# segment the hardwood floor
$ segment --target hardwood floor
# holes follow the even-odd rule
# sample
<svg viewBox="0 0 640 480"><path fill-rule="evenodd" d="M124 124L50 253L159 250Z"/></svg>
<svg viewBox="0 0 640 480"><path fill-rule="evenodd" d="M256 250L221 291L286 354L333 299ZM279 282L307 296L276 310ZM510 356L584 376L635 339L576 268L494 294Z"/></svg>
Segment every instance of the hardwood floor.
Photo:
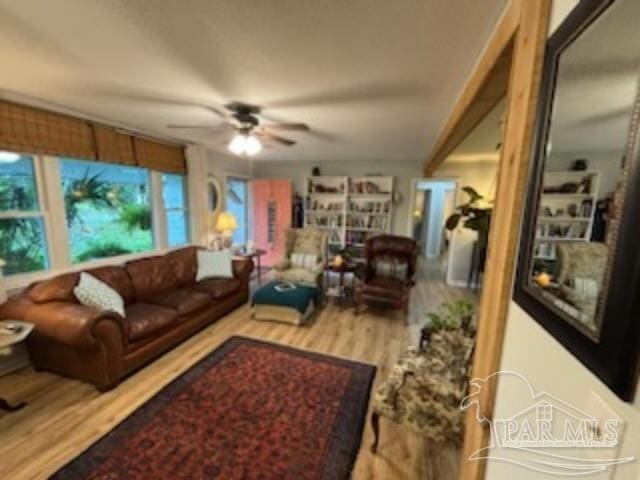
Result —
<svg viewBox="0 0 640 480"><path fill-rule="evenodd" d="M164 386L232 335L243 335L370 363L379 366L374 388L385 378L401 351L417 339L421 318L426 310L436 307L444 301L470 295L466 290L449 288L438 280L421 279L413 290L409 327L400 313L376 311L369 311L356 317L351 309L343 309L332 304L326 305L310 326L301 327L272 323L260 323L250 319L248 306L243 306L199 333L129 378L112 391L100 394L90 385L49 374L26 369L0 379L0 392L13 400L26 400L29 404L18 412L0 415L0 479L42 479L51 474L110 430ZM459 452L454 448L445 449L430 444L421 437L384 419L381 424L381 439L378 455L369 453L372 435L368 419L353 476L356 480L392 479L451 480L457 478Z"/></svg>

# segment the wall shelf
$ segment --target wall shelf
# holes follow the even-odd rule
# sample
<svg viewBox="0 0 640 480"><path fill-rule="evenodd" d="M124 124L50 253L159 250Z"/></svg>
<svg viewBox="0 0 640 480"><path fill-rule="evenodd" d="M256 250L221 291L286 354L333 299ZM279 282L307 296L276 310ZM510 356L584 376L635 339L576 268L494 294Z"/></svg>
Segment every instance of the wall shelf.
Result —
<svg viewBox="0 0 640 480"><path fill-rule="evenodd" d="M304 207L304 226L319 228L331 231L329 245L337 250L348 247L362 247L369 236L390 232L393 206L393 195L394 179L390 176L315 176L306 178L306 191ZM339 225L333 227L326 224L335 222ZM330 192L316 190L332 190Z"/></svg>

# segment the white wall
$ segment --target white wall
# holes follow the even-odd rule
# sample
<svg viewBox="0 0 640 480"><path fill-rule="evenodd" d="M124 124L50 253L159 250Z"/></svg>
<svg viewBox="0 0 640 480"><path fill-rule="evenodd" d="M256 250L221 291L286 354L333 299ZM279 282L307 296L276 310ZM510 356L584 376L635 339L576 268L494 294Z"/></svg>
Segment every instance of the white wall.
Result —
<svg viewBox="0 0 640 480"><path fill-rule="evenodd" d="M311 171L314 166L319 166L323 175L364 175L373 174L390 175L395 177L395 190L400 193L400 201L393 204L392 232L399 235L407 235L408 229L409 211L411 204L411 185L414 178L421 176L422 162L383 161L349 161L341 162L329 161L316 163L280 161L262 161L254 160L253 171L255 178L292 178L294 190L304 195L304 179L311 175Z"/></svg>
<svg viewBox="0 0 640 480"><path fill-rule="evenodd" d="M621 444L620 455L640 458L640 397L640 390L634 403L622 402L597 378L513 301L509 308L503 353L500 369L517 371L529 379L538 390L544 390L581 409L587 411L587 401L590 391L597 392L626 422L626 433ZM486 479L491 480L529 480L547 478L505 463L489 461ZM494 418L500 418L513 408L514 404L525 399L512 397L503 386L499 385L498 390ZM558 25L576 2L575 0L555 0L551 24L552 29ZM617 480L639 480L640 470L637 461L631 464L622 465L618 467L613 478ZM585 477L591 479L605 478L601 475Z"/></svg>
<svg viewBox="0 0 640 480"><path fill-rule="evenodd" d="M480 160L472 162L452 161L445 161L435 172L435 177L458 179L458 192L455 205L468 202L468 197L461 189L465 186L471 186L487 199L493 199L495 194L497 169L497 162L493 160ZM454 285L466 286L470 268L473 243L477 237L476 233L459 226L452 236L449 271L447 282Z"/></svg>
<svg viewBox="0 0 640 480"><path fill-rule="evenodd" d="M251 177L252 173L252 165L248 159L214 151L200 145L192 145L187 148L186 153L188 165L188 176L190 215L190 223L192 239L192 243L206 245L208 237L208 202L207 181L210 176L215 176L222 188L223 192L221 200L224 206L224 189L225 175L232 174Z"/></svg>

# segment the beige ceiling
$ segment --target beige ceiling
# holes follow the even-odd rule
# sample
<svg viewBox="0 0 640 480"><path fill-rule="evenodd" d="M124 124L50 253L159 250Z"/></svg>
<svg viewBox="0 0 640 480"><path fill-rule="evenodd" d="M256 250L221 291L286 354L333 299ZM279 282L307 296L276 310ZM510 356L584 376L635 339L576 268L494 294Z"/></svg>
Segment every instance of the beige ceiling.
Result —
<svg viewBox="0 0 640 480"><path fill-rule="evenodd" d="M201 131L174 131L164 128L170 123L220 124L220 119L200 105L219 106L233 99L265 105L270 120L307 122L314 132L290 134L300 143L291 148L268 148L259 158L291 160L423 160L445 120L507 0L47 0L0 0L0 51L2 60L1 91L4 97L26 96L144 131L224 149L229 137Z"/></svg>
<svg viewBox="0 0 640 480"><path fill-rule="evenodd" d="M472 162L499 161L499 150L497 147L501 141L502 134L501 125L506 107L506 100L502 99L496 105L446 159L446 162Z"/></svg>

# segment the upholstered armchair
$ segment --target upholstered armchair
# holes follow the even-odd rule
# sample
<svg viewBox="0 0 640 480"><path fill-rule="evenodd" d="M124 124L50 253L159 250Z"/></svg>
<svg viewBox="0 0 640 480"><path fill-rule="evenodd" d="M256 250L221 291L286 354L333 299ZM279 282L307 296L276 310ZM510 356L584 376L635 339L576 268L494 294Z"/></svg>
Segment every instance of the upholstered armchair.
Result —
<svg viewBox="0 0 640 480"><path fill-rule="evenodd" d="M365 246L365 252L366 262L362 281L357 285L355 294L356 314L360 312L361 307L368 303L380 304L403 310L408 315L410 293L414 283L418 250L418 246L416 241L407 237L391 235L381 235L367 239Z"/></svg>
<svg viewBox="0 0 640 480"><path fill-rule="evenodd" d="M425 347L409 347L402 355L391 371L389 376L380 386L374 396L371 420L375 438L370 450L376 454L380 433L380 418L384 417L398 424L407 426L437 443L460 445L463 437L465 417L465 413L461 408L462 401L467 394L475 340L474 328L460 328L452 330L442 330L431 334Z"/></svg>
<svg viewBox="0 0 640 480"><path fill-rule="evenodd" d="M327 233L319 229L309 228L298 229L290 228L285 231L285 257L274 266L274 278L278 280L320 287L324 266L326 262Z"/></svg>
<svg viewBox="0 0 640 480"><path fill-rule="evenodd" d="M556 268L556 281L560 286L561 291L564 297L581 311L587 319L593 319L596 312L598 297L602 287L607 260L608 250L606 244L594 242L558 242L556 248L557 259Z"/></svg>

